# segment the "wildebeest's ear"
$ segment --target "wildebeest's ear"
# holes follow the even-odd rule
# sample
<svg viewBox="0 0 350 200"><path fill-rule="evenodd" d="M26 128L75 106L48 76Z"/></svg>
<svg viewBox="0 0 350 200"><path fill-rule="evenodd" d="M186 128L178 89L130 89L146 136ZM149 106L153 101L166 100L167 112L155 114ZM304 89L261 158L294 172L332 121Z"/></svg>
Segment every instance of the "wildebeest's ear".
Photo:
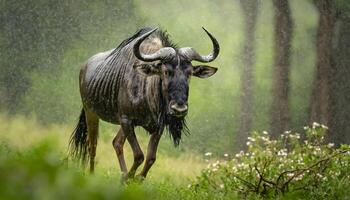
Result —
<svg viewBox="0 0 350 200"><path fill-rule="evenodd" d="M157 75L160 74L161 71L160 68L155 66L151 64L136 64L138 65L134 65L134 69L139 73L147 76L153 75Z"/></svg>
<svg viewBox="0 0 350 200"><path fill-rule="evenodd" d="M200 65L198 66L193 66L193 71L192 75L200 78L207 78L211 76L216 73L217 69L217 68L205 65Z"/></svg>

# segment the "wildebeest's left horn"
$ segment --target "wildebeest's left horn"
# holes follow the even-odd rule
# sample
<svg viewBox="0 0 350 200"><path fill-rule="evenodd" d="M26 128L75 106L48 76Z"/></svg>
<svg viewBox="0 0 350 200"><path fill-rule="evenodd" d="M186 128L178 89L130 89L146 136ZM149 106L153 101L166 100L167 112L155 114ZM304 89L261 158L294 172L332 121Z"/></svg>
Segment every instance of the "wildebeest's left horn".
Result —
<svg viewBox="0 0 350 200"><path fill-rule="evenodd" d="M158 60L165 60L173 58L176 54L176 52L173 48L169 47L165 47L160 49L154 53L152 54L144 54L140 52L140 46L143 41L150 35L155 32L158 28L156 28L146 33L139 38L136 42L133 48L134 55L140 60L141 60L145 62L150 62Z"/></svg>
<svg viewBox="0 0 350 200"><path fill-rule="evenodd" d="M193 60L206 63L215 60L219 54L220 51L220 47L218 42L215 37L208 32L204 27L202 27L203 29L207 34L210 38L212 42L213 46L213 52L206 56L200 55L191 47L187 47L179 49L179 54L181 54L186 57L191 61Z"/></svg>

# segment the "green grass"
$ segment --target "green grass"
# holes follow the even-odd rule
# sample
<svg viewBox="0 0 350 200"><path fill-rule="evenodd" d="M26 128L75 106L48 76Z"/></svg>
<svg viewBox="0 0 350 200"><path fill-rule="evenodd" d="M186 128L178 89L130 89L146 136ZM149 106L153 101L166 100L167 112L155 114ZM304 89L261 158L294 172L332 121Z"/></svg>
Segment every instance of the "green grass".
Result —
<svg viewBox="0 0 350 200"><path fill-rule="evenodd" d="M52 141L55 146L55 151L59 153L64 157L67 153L68 142L72 131L74 129L74 125L59 125L41 126L34 118L30 119L22 117L17 117L10 120L0 115L0 140L12 149L20 151L25 151L32 148L33 145L43 142ZM183 153L186 151L181 148L174 148L173 144L168 135L164 135L161 141L157 156L157 160L149 173L150 178L159 180L164 179L169 175L174 176L176 181L180 182L184 179L192 178L199 174L201 169L206 165L203 158L195 153ZM106 123L102 123L100 130L100 136L98 142L96 163L97 161L96 172L101 173L105 172L111 174L119 174L119 167L116 155L112 145L113 138L118 129L118 127L110 125ZM140 129L137 129L137 135L141 148L146 152L149 136ZM132 164L133 157L131 148L126 141L125 146L125 155L128 166Z"/></svg>
<svg viewBox="0 0 350 200"><path fill-rule="evenodd" d="M267 139L267 133L262 135L256 134L249 139L251 143L248 152L235 155L227 155L218 160L217 156L207 156L204 160L203 156L184 149L174 149L169 138L164 137L158 153L158 158L149 175L143 182L131 181L126 184L120 183L121 175L114 150L111 144L114 135L109 133L115 132L115 127L102 124L101 132L106 133L99 138L97 157L97 163L95 174L91 175L67 157L67 144L73 125L60 125L42 126L33 119L18 117L10 119L0 115L0 199L135 199L236 199L298 199L305 197L309 199L350 199L348 189L349 185L349 147L345 145L341 147L348 152L312 169L316 172L305 173L304 178L290 183L289 189L276 193L271 184L265 192L263 184L256 190L251 190L251 186L260 181L259 177L251 166L256 166L265 172L267 179L273 180L282 171L297 168L305 162L305 167L334 154L335 150L318 142L306 145L295 138L299 138L299 134L286 134L291 138L288 144L280 141L274 142ZM311 136L323 139L324 129L318 127L305 130ZM138 137L142 147L146 149L148 135L138 132ZM126 145L125 151L128 167L133 159L130 147ZM301 183L309 187L307 190L296 190ZM275 153L281 151L285 152L289 147L288 153L283 154ZM238 176L246 181L234 178ZM320 179L315 174L326 178ZM279 159L283 155L285 159ZM251 185L245 185L248 181ZM309 137L310 141L315 140ZM277 189L281 188L276 184ZM271 165L266 165L267 161Z"/></svg>
<svg viewBox="0 0 350 200"><path fill-rule="evenodd" d="M0 190L0 199L176 199L202 199L199 194L193 194L187 187L193 178L199 174L206 164L198 154L185 153L181 150L174 150L166 151L167 147L173 149L168 137L164 137L165 149L159 151L157 160L144 183L130 183L124 186L120 182L120 172L115 153L111 143L114 134L107 134L100 137L97 150L97 159L96 174L90 175L87 171L76 166L74 162L67 159L67 143L73 126L54 125L48 126L41 126L33 119L18 117L10 119L0 115L0 171L1 175ZM133 159L130 147L127 144L125 151L128 167ZM140 133L139 138L142 148L146 149L148 135ZM104 125L101 129L105 132L113 132L112 127Z"/></svg>

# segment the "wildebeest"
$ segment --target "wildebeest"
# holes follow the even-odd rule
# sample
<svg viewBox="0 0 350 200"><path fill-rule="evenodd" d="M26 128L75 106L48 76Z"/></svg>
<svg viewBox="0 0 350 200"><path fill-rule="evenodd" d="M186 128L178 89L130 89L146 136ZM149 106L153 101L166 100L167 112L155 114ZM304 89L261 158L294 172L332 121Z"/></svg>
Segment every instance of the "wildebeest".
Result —
<svg viewBox="0 0 350 200"><path fill-rule="evenodd" d="M199 55L192 47L179 48L171 42L166 32L158 29L143 28L121 43L117 48L92 56L81 69L79 78L80 82L80 90L83 106L78 123L71 137L70 144L70 153L81 161L90 163L90 172L94 171L99 122L100 119L121 126L112 143L117 155L124 180L135 176L136 170L144 160L144 155L138 143L134 130L135 126L140 126L150 133L150 137L145 164L139 176L145 177L156 158L157 147L164 129L168 130L176 146L180 143L182 132L187 130L185 119L188 109L189 82L191 76L206 78L216 73L217 68L204 65L193 66L190 61L198 61L204 63L211 62L218 56L220 48L216 38L203 28L212 41L213 52L205 56ZM133 151L134 159L132 167L128 172L124 159L123 146L127 139Z"/></svg>

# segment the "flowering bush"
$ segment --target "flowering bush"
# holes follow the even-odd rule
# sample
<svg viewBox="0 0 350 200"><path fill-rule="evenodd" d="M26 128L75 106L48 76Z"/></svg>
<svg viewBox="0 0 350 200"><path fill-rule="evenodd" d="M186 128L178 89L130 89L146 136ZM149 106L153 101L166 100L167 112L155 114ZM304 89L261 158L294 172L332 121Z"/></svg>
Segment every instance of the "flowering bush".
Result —
<svg viewBox="0 0 350 200"><path fill-rule="evenodd" d="M276 140L271 139L267 132L259 133L255 132L249 137L247 142L248 150L245 152L241 151L232 158L221 161L211 162L194 183L189 186L192 190L197 191L203 189L209 192L215 192L223 194L234 193L247 197L257 195L261 197L269 197L273 198L284 195L311 195L310 197L325 198L332 196L338 197L339 193L335 194L331 193L338 191L332 188L344 186L345 193L350 185L350 146L344 145L339 148L335 148L333 143L325 144L324 138L328 127L315 123L311 127L304 127L305 131L305 138L301 138L300 134L288 131L283 134ZM350 193L347 193L348 198Z"/></svg>

